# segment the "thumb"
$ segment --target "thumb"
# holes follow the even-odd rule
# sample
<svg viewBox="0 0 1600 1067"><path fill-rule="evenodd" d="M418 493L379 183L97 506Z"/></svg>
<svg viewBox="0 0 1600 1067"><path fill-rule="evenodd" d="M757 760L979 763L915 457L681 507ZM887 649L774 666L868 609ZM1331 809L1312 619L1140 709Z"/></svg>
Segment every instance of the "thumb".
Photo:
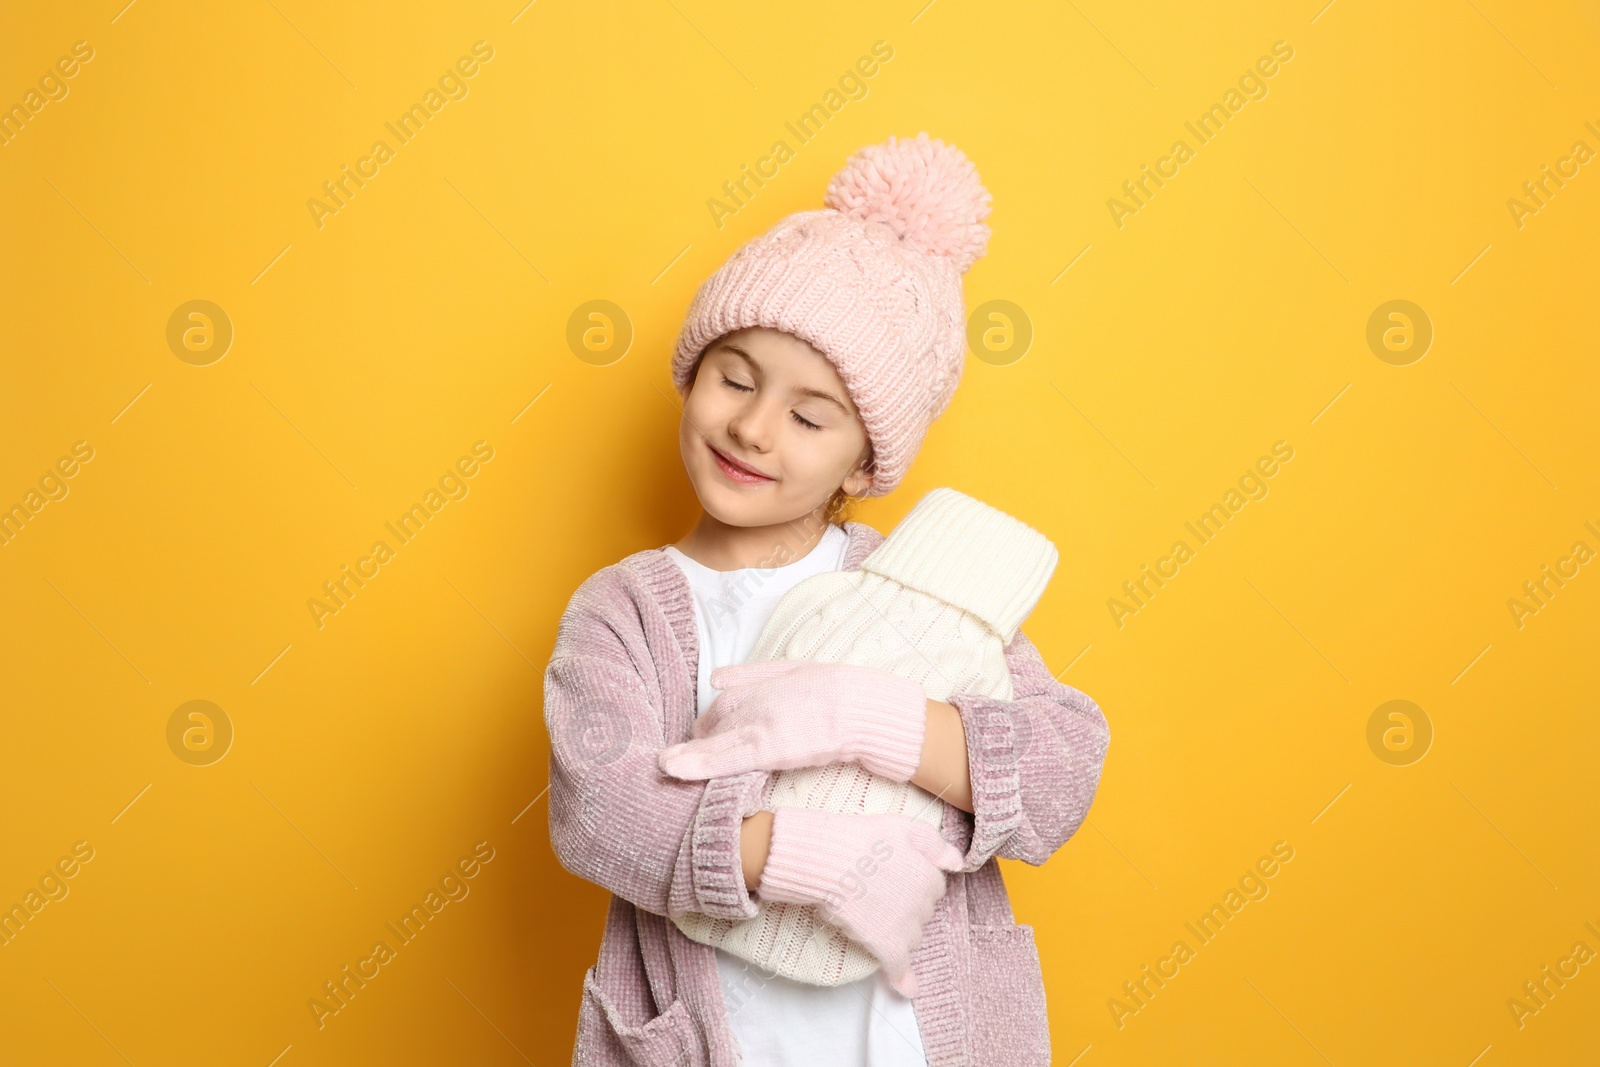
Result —
<svg viewBox="0 0 1600 1067"><path fill-rule="evenodd" d="M964 866L965 858L963 853L953 845L943 839L933 827L925 823L918 823L912 833L913 843L924 857L942 870L951 872L958 871Z"/></svg>
<svg viewBox="0 0 1600 1067"><path fill-rule="evenodd" d="M662 749L658 754L657 763L662 772L673 777L688 778L687 767L692 751L686 743L678 743Z"/></svg>
<svg viewBox="0 0 1600 1067"><path fill-rule="evenodd" d="M658 766L669 776L685 780L701 780L755 769L760 761L748 739L734 734L725 733L668 746L658 756Z"/></svg>
<svg viewBox="0 0 1600 1067"><path fill-rule="evenodd" d="M945 841L942 849L937 856L933 857L935 863L942 869L948 872L956 872L962 869L965 862L965 858L962 852L954 846Z"/></svg>
<svg viewBox="0 0 1600 1067"><path fill-rule="evenodd" d="M774 660L722 666L712 671L709 681L713 688L722 689L759 682L782 676L807 662L803 660Z"/></svg>
<svg viewBox="0 0 1600 1067"><path fill-rule="evenodd" d="M894 989L909 998L915 996L918 990L918 983L908 961L902 964L897 964L897 969L892 969L888 963L883 964L885 973Z"/></svg>

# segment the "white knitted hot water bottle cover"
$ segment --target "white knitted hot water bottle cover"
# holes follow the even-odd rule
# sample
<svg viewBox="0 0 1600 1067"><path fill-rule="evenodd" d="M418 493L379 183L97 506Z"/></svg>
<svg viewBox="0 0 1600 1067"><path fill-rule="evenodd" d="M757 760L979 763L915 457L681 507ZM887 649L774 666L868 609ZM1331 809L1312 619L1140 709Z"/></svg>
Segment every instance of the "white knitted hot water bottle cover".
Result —
<svg viewBox="0 0 1600 1067"><path fill-rule="evenodd" d="M822 573L797 584L780 601L747 662L798 658L876 667L921 683L929 698L942 701L961 693L1009 700L1013 689L1003 650L1042 595L1059 557L1049 539L1012 517L949 487L929 492L857 570ZM735 921L691 912L673 920L687 936L795 980L825 987L858 980L878 968L878 959L819 916L814 906L758 901L758 915ZM903 813L940 828L945 804L919 787L882 778L851 762L774 772L762 800L765 811L789 807L855 813Z"/></svg>

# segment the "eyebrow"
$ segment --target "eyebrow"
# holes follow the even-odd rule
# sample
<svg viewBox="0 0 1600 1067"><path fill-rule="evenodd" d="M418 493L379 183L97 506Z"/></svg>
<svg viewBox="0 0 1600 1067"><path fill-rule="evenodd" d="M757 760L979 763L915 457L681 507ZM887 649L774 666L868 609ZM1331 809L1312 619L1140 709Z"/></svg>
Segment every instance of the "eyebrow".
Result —
<svg viewBox="0 0 1600 1067"><path fill-rule="evenodd" d="M808 396L831 402L843 412L849 414L844 404L833 394L827 392L806 387L797 387L795 392Z"/></svg>
<svg viewBox="0 0 1600 1067"><path fill-rule="evenodd" d="M795 392L803 395L817 398L832 403L847 415L849 411L845 404L838 399L834 394L820 390L802 386L796 387ZM718 347L737 354L745 360L757 371L762 370L759 362L749 353L735 344L728 342L723 342Z"/></svg>

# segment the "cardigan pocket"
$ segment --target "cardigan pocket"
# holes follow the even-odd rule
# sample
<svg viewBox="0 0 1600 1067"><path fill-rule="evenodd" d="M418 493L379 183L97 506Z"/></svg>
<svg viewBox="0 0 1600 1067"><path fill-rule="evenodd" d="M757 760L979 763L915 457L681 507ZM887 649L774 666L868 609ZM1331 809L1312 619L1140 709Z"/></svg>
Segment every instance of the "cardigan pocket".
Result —
<svg viewBox="0 0 1600 1067"><path fill-rule="evenodd" d="M970 925L969 1002L972 1045L978 1067L1031 1067L1049 1064L1051 1055L1048 1020L1041 966L1032 926L1012 923Z"/></svg>
<svg viewBox="0 0 1600 1067"><path fill-rule="evenodd" d="M666 1010L654 1018L635 1026L625 1019L611 999L601 989L595 977L596 967L590 967L584 978L584 997L599 1009L600 1017L626 1058L623 1062L638 1067L697 1067L704 1063L694 1025L685 1002L680 998L673 1000Z"/></svg>

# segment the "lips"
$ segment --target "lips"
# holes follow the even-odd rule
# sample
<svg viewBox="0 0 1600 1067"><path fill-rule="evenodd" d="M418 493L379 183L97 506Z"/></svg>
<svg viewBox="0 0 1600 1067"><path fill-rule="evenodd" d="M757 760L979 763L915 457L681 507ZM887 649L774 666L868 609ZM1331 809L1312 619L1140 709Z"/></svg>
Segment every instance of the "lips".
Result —
<svg viewBox="0 0 1600 1067"><path fill-rule="evenodd" d="M774 479L741 463L707 443L717 468L730 480L738 484L750 485L761 484L773 481Z"/></svg>

